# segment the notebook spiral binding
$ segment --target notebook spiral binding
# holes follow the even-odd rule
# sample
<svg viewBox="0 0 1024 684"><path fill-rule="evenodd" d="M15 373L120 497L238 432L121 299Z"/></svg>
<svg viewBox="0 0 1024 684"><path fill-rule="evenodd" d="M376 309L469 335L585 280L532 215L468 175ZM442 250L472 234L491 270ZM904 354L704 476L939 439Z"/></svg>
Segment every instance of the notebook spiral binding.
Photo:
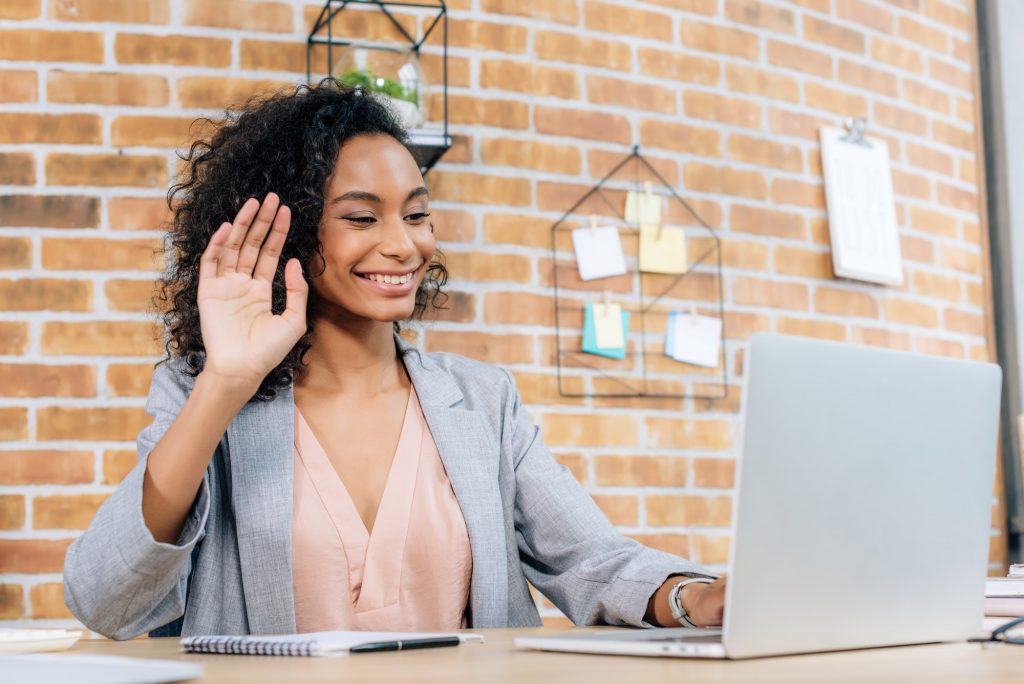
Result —
<svg viewBox="0 0 1024 684"><path fill-rule="evenodd" d="M312 655L317 644L316 640L292 641L267 641L252 637L221 637L197 636L184 638L181 644L184 651L191 653L286 656L308 656Z"/></svg>

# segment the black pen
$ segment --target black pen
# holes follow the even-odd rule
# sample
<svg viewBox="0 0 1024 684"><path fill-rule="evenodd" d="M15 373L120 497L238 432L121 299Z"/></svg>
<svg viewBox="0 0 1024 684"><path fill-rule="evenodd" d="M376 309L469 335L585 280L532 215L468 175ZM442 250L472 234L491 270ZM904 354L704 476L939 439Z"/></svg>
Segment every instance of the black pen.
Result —
<svg viewBox="0 0 1024 684"><path fill-rule="evenodd" d="M366 653L442 647L459 645L461 640L457 637L434 637L430 638L414 639L363 643L349 648L349 653Z"/></svg>

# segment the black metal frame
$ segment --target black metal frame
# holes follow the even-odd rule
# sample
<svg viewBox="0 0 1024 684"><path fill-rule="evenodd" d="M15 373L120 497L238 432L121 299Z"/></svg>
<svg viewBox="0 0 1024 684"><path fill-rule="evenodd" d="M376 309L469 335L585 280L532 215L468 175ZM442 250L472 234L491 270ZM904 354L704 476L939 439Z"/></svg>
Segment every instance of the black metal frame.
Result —
<svg viewBox="0 0 1024 684"><path fill-rule="evenodd" d="M394 51L399 49L393 45L337 37L333 35L332 20L350 5L375 6L385 14L414 52L419 56L420 48L440 23L442 36L443 108L443 134L435 134L431 132L410 131L411 146L422 173L427 173L453 144L448 128L448 15L445 0L436 0L424 2L414 2L383 0L326 0L307 38L306 60L307 64L306 75L307 83L312 77L313 50L315 45L327 45L327 63L323 73L330 75L333 62L333 46L355 46L369 49ZM429 9L438 9L437 13L419 38L412 36L391 13L388 7L399 7Z"/></svg>
<svg viewBox="0 0 1024 684"><path fill-rule="evenodd" d="M634 145L630 154L623 159L554 223L551 230L551 245L556 335L556 352L559 392L563 397L607 397L630 398L639 397L704 399L709 401L725 399L728 395L727 372L727 360L725 348L723 272L722 264L721 241L716 232L675 190L653 166L640 154L639 146ZM566 225L567 219L571 216L593 196L598 195L608 208L625 222L625 217L601 192L607 182L630 162L634 160L645 167L670 194L671 198L678 202L690 213L713 240L713 246L691 263L688 269L672 280L671 284L659 293L646 305L642 276L639 280L640 344L638 355L641 363L642 388L626 393L600 393L596 392L576 393L566 391L563 381L563 355L572 355L578 363L627 387L628 384L581 359L587 355L579 349L561 349L562 327L559 312L559 295L557 235L559 231L573 228ZM683 393L665 393L649 392L646 357L663 354L647 351L646 312L682 280L714 254L718 287L718 313L723 322L720 344L721 394ZM640 190L639 169L636 170L633 181L636 192ZM627 230L639 232L639 228L630 226Z"/></svg>

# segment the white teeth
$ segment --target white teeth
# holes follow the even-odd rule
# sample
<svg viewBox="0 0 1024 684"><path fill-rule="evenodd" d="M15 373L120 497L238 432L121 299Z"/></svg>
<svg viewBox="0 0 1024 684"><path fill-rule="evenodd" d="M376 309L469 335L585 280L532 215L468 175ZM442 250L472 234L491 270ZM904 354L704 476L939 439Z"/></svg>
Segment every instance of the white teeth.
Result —
<svg viewBox="0 0 1024 684"><path fill-rule="evenodd" d="M397 275L369 274L365 274L365 277L373 281L389 284L407 284L411 279L413 274L407 274L399 276Z"/></svg>

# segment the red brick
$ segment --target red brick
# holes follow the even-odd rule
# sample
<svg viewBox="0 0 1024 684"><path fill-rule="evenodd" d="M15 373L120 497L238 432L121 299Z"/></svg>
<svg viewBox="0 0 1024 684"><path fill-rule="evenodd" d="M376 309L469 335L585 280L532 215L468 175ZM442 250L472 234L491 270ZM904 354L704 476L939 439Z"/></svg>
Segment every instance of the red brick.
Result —
<svg viewBox="0 0 1024 684"><path fill-rule="evenodd" d="M645 111L673 114L677 111L677 96L674 90L655 85L639 84L628 80L592 75L586 79L587 98L590 102L629 108Z"/></svg>
<svg viewBox="0 0 1024 684"><path fill-rule="evenodd" d="M59 355L69 354L78 355L152 356L162 354L162 336L160 327L152 323L137 322L133 321L65 322L45 321L42 329L41 348L44 354Z"/></svg>
<svg viewBox="0 0 1024 684"><path fill-rule="evenodd" d="M0 269L23 269L31 267L32 259L32 244L30 239L22 237L0 237Z"/></svg>
<svg viewBox="0 0 1024 684"><path fill-rule="evenodd" d="M865 53L865 35L859 31L809 15L803 15L803 29L805 39L814 42L821 43L840 50L860 54Z"/></svg>
<svg viewBox="0 0 1024 684"><path fill-rule="evenodd" d="M22 591L22 585L18 584L0 584L0 619L7 620L14 620L22 617L24 613L24 601Z"/></svg>
<svg viewBox="0 0 1024 684"><path fill-rule="evenodd" d="M0 153L0 185L35 185L35 157L30 153Z"/></svg>
<svg viewBox="0 0 1024 684"><path fill-rule="evenodd" d="M736 277L733 283L733 298L736 304L807 311L809 303L808 287L804 284L772 281L747 277Z"/></svg>
<svg viewBox="0 0 1024 684"><path fill-rule="evenodd" d="M764 177L760 172L716 166L695 162L687 162L684 167L684 184L687 189L715 193L720 193L757 199L764 199L767 193Z"/></svg>
<svg viewBox="0 0 1024 684"><path fill-rule="evenodd" d="M847 85L872 91L892 97L898 96L899 92L898 78L887 71L846 59L839 59L839 80Z"/></svg>
<svg viewBox="0 0 1024 684"><path fill-rule="evenodd" d="M641 72L652 77L658 77L677 81L707 85L718 85L720 78L720 65L717 59L690 56L674 50L660 50L641 46L638 50L638 58Z"/></svg>
<svg viewBox="0 0 1024 684"><path fill-rule="evenodd" d="M719 450L731 448L733 440L729 421L713 419L690 419L647 417L645 421L647 438L646 443L647 448L671 448L701 450Z"/></svg>
<svg viewBox="0 0 1024 684"><path fill-rule="evenodd" d="M807 233L804 216L796 213L753 207L744 205L734 204L731 210L731 230L747 233L762 235L768 235L792 239L806 239Z"/></svg>
<svg viewBox="0 0 1024 684"><path fill-rule="evenodd" d="M986 326L984 316L971 312L953 308L946 308L943 313L943 325L946 330L979 337L985 337L986 333Z"/></svg>
<svg viewBox="0 0 1024 684"><path fill-rule="evenodd" d="M0 143L36 143L99 144L101 140L101 120L98 115L86 114L67 114L53 115L13 112L0 113Z"/></svg>
<svg viewBox="0 0 1024 684"><path fill-rule="evenodd" d="M777 178L771 184L771 200L774 204L781 205L789 204L824 210L825 202L824 185L816 183L808 183L787 178Z"/></svg>
<svg viewBox="0 0 1024 684"><path fill-rule="evenodd" d="M783 170L803 172L803 157L799 147L794 145L782 144L770 139L758 138L734 133L729 136L728 147L729 158L739 161Z"/></svg>
<svg viewBox="0 0 1024 684"><path fill-rule="evenodd" d="M182 107L189 108L206 108L221 109L242 104L254 97L292 89L292 84L286 81L265 79L259 80L217 76L190 76L177 79L178 97Z"/></svg>
<svg viewBox="0 0 1024 684"><path fill-rule="evenodd" d="M44 278L21 278L19 279L0 279L0 309L7 311L34 311L38 310L59 311L88 311L92 305L92 283L87 280L79 280Z"/></svg>
<svg viewBox="0 0 1024 684"><path fill-rule="evenodd" d="M800 102L800 91L798 81L791 77L777 72L746 65L729 63L725 65L726 73L726 82L730 91L753 94L772 99L784 100L795 103Z"/></svg>
<svg viewBox="0 0 1024 684"><path fill-rule="evenodd" d="M449 122L455 124L467 124L478 125L484 121L489 127L509 129L525 129L529 127L529 107L526 103L499 99L486 100L473 97L458 95L449 95ZM439 106L440 98L431 100L431 107Z"/></svg>
<svg viewBox="0 0 1024 684"><path fill-rule="evenodd" d="M0 71L0 102L7 103L29 103L38 101L38 75L33 71Z"/></svg>
<svg viewBox="0 0 1024 684"><path fill-rule="evenodd" d="M595 476L597 484L604 486L685 486L687 482L687 459L682 457L634 455L630 456L614 455L599 455L594 457Z"/></svg>
<svg viewBox="0 0 1024 684"><path fill-rule="evenodd" d="M103 35L97 32L65 31L53 31L16 28L12 29L0 29L0 60L29 61L102 63L104 58Z"/></svg>
<svg viewBox="0 0 1024 684"><path fill-rule="evenodd" d="M114 407L102 408L47 406L37 409L37 438L42 441L76 440L85 441L123 441L134 440L140 431L153 420L142 407Z"/></svg>
<svg viewBox="0 0 1024 684"><path fill-rule="evenodd" d="M648 11L617 4L588 0L584 5L584 24L587 29L613 33L619 35L625 34L639 37L665 41L672 41L672 20L669 15L659 12Z"/></svg>
<svg viewBox="0 0 1024 684"><path fill-rule="evenodd" d="M903 298L889 297L884 302L885 320L915 326L934 328L938 327L938 313L935 307L926 303Z"/></svg>
<svg viewBox="0 0 1024 684"><path fill-rule="evenodd" d="M707 565L718 564L726 564L729 560L730 545L731 541L729 535L719 536L695 535L693 539L694 553L693 561ZM818 2L821 0L793 0L800 3Z"/></svg>
<svg viewBox="0 0 1024 684"><path fill-rule="evenodd" d="M635 446L637 442L637 422L635 416L616 414L607 415L548 413L541 418L542 436L546 444L557 445L570 445L575 447L592 446L612 447Z"/></svg>
<svg viewBox="0 0 1024 684"><path fill-rule="evenodd" d="M855 326L853 330L853 340L858 344L895 349L906 350L910 350L910 336L905 333L897 332L883 328L864 328Z"/></svg>
<svg viewBox="0 0 1024 684"><path fill-rule="evenodd" d="M28 328L27 323L11 321L0 321L0 354L9 355L19 355L24 353L28 343Z"/></svg>
<svg viewBox="0 0 1024 684"><path fill-rule="evenodd" d="M33 529L85 529L94 516L98 508L108 496L107 494L75 494L65 495L35 496L33 503Z"/></svg>
<svg viewBox="0 0 1024 684"><path fill-rule="evenodd" d="M104 452L103 465L103 475L102 484L116 485L132 470L138 461L137 454L135 450L108 450Z"/></svg>
<svg viewBox="0 0 1024 684"><path fill-rule="evenodd" d="M513 244L534 247L541 247L550 248L551 240L549 233L551 226L551 221L533 216L510 214L499 214L487 212L484 216L483 232L485 242L491 244Z"/></svg>
<svg viewBox="0 0 1024 684"><path fill-rule="evenodd" d="M924 70L924 58L920 51L901 42L876 37L871 40L871 56L874 61L881 62L908 72L920 75Z"/></svg>
<svg viewBox="0 0 1024 684"><path fill-rule="evenodd" d="M267 32L291 33L293 29L292 8L287 2L260 2L249 0L223 0L213 3L203 0L184 0L183 24Z"/></svg>
<svg viewBox="0 0 1024 684"><path fill-rule="evenodd" d="M693 49L738 57L750 60L757 60L759 52L759 39L757 34L748 31L723 27L712 24L693 22L683 19L680 25L680 39L683 44Z"/></svg>
<svg viewBox="0 0 1024 684"><path fill-rule="evenodd" d="M596 494L591 496L594 501L613 525L634 527L638 524L639 510L639 501L636 495L618 495Z"/></svg>
<svg viewBox="0 0 1024 684"><path fill-rule="evenodd" d="M455 202L515 205L525 206L530 203L530 184L528 179L502 177L489 174L476 174L460 172L437 171L430 174L428 181L432 196L438 199Z"/></svg>
<svg viewBox="0 0 1024 684"><path fill-rule="evenodd" d="M448 38L450 46L483 50L495 50L506 53L520 53L525 51L527 43L527 31L525 27L518 25L449 19Z"/></svg>
<svg viewBox="0 0 1024 684"><path fill-rule="evenodd" d="M104 291L107 306L113 311L128 311L145 312L151 310L156 291L154 282L147 280L110 280L105 284Z"/></svg>
<svg viewBox="0 0 1024 684"><path fill-rule="evenodd" d="M36 619L74 619L66 605L64 599L63 585L58 582L48 582L31 586L30 597L32 605L32 617Z"/></svg>
<svg viewBox="0 0 1024 684"><path fill-rule="evenodd" d="M53 19L64 21L134 23L167 24L170 18L168 0L58 0L50 3L49 15Z"/></svg>
<svg viewBox="0 0 1024 684"><path fill-rule="evenodd" d="M0 4L0 19L24 20L38 18L41 10L41 0L5 0L4 4Z"/></svg>
<svg viewBox="0 0 1024 684"><path fill-rule="evenodd" d="M857 23L884 33L892 33L894 28L893 13L878 4L870 4L861 0L837 0L837 14L840 18Z"/></svg>
<svg viewBox="0 0 1024 684"><path fill-rule="evenodd" d="M769 39L767 43L767 60L769 64L829 78L833 75L832 57L825 53L799 45L791 44Z"/></svg>
<svg viewBox="0 0 1024 684"><path fill-rule="evenodd" d="M17 530L23 528L25 521L25 497L22 495L0 495L0 530Z"/></svg>
<svg viewBox="0 0 1024 684"><path fill-rule="evenodd" d="M776 108L770 107L767 114L769 130L780 135L792 137L798 137L817 142L819 138L818 130L823 125L831 122L831 118L821 116L792 112ZM809 163L810 170L816 173L820 172L820 164Z"/></svg>
<svg viewBox="0 0 1024 684"><path fill-rule="evenodd" d="M428 330L426 334L425 348L429 351L442 351L461 354L489 363L506 364L530 364L534 359L532 337L524 335L483 333L479 332Z"/></svg>
<svg viewBox="0 0 1024 684"><path fill-rule="evenodd" d="M830 280L833 275L831 254L827 252L813 250L777 244L773 247L774 256L773 263L775 272L784 275L799 276L821 280Z"/></svg>
<svg viewBox="0 0 1024 684"><path fill-rule="evenodd" d="M812 108L849 116L866 117L868 111L866 98L861 95L823 85L815 82L806 82L805 87L805 96L807 105Z"/></svg>
<svg viewBox="0 0 1024 684"><path fill-rule="evenodd" d="M900 16L898 23L898 32L901 37L909 40L933 51L945 54L948 50L948 35L942 30L922 23L908 16Z"/></svg>
<svg viewBox="0 0 1024 684"><path fill-rule="evenodd" d="M778 7L774 7L754 0L726 0L726 17L731 21L750 25L763 29L787 33L794 33L796 24L794 11Z"/></svg>
<svg viewBox="0 0 1024 684"><path fill-rule="evenodd" d="M579 14L576 0L483 0L481 10L484 12L522 16L573 25L577 23Z"/></svg>
<svg viewBox="0 0 1024 684"><path fill-rule="evenodd" d="M950 110L950 96L944 92L920 82L910 79L903 79L903 98L913 103L941 114L948 114Z"/></svg>
<svg viewBox="0 0 1024 684"><path fill-rule="evenodd" d="M0 363L0 396L11 397L88 397L96 395L96 383L95 368L87 365L54 365L11 363Z"/></svg>
<svg viewBox="0 0 1024 684"><path fill-rule="evenodd" d="M593 112L542 106L536 106L535 111L535 125L538 133L575 137L627 144L631 139L629 122L625 117L601 112Z"/></svg>
<svg viewBox="0 0 1024 684"><path fill-rule="evenodd" d="M642 146L688 153L700 156L717 157L721 155L721 133L714 129L650 119L644 119L640 125L640 138Z"/></svg>
<svg viewBox="0 0 1024 684"><path fill-rule="evenodd" d="M33 574L44 573L58 573L62 572L65 552L73 539L0 539L0 572Z"/></svg>
<svg viewBox="0 0 1024 684"><path fill-rule="evenodd" d="M162 261L158 255L163 242L158 238L112 240L97 238L63 239L55 238L44 238L42 242L42 263L45 268L55 270L114 270L153 271L162 269Z"/></svg>
<svg viewBox="0 0 1024 684"><path fill-rule="evenodd" d="M29 195L0 195L0 226L9 227L38 227L61 228L94 227L99 224L99 202L97 198L62 195L33 196Z"/></svg>
<svg viewBox="0 0 1024 684"><path fill-rule="evenodd" d="M730 124L752 128L762 128L762 110L760 105L752 101L710 93L690 90L684 93L684 110L687 115L694 118L705 119L725 124Z"/></svg>
<svg viewBox="0 0 1024 684"><path fill-rule="evenodd" d="M920 353L943 356L954 358L966 358L965 346L960 342L939 338L927 336L917 336L915 339L915 350Z"/></svg>
<svg viewBox="0 0 1024 684"><path fill-rule="evenodd" d="M816 312L845 316L868 318L878 318L879 310L876 299L866 292L818 286L815 291L814 302L814 308Z"/></svg>
<svg viewBox="0 0 1024 684"><path fill-rule="evenodd" d="M632 67L632 52L628 44L617 40L605 40L561 32L537 30L534 36L534 51L539 58L546 61L567 62L607 68L622 71L630 71ZM518 2L511 3L507 0L500 1L518 6L526 6Z"/></svg>
<svg viewBox="0 0 1024 684"><path fill-rule="evenodd" d="M45 169L48 185L130 186L164 187L167 183L167 160L160 156L104 154L83 154L49 153L45 161Z"/></svg>
<svg viewBox="0 0 1024 684"><path fill-rule="evenodd" d="M540 95L547 95L567 99L576 99L580 96L578 78L574 70L546 66L530 62L506 60L495 60L485 59L480 61L479 82L482 88L491 88Z"/></svg>
<svg viewBox="0 0 1024 684"><path fill-rule="evenodd" d="M55 70L48 73L47 95L50 102L158 107L167 105L169 100L169 91L166 79L150 74L141 75L110 72L68 72Z"/></svg>
<svg viewBox="0 0 1024 684"><path fill-rule="evenodd" d="M162 230L167 227L172 218L166 199L162 197L114 197L109 200L108 211L110 228L121 230Z"/></svg>
<svg viewBox="0 0 1024 684"><path fill-rule="evenodd" d="M653 527L666 526L677 526L700 527L711 526L726 527L730 524L732 515L732 496L654 495L648 495L646 499L647 517L648 525Z"/></svg>
<svg viewBox="0 0 1024 684"><path fill-rule="evenodd" d="M178 66L198 66L216 68L227 68L231 62L231 41L227 39L177 35L163 36L147 34L131 34L119 33L116 37L114 45L114 55L120 64L164 64ZM255 41L243 40L242 45L242 68L258 68L245 61L248 54L247 46ZM303 48L303 70L305 62L305 52ZM279 42L274 45L285 45Z"/></svg>

